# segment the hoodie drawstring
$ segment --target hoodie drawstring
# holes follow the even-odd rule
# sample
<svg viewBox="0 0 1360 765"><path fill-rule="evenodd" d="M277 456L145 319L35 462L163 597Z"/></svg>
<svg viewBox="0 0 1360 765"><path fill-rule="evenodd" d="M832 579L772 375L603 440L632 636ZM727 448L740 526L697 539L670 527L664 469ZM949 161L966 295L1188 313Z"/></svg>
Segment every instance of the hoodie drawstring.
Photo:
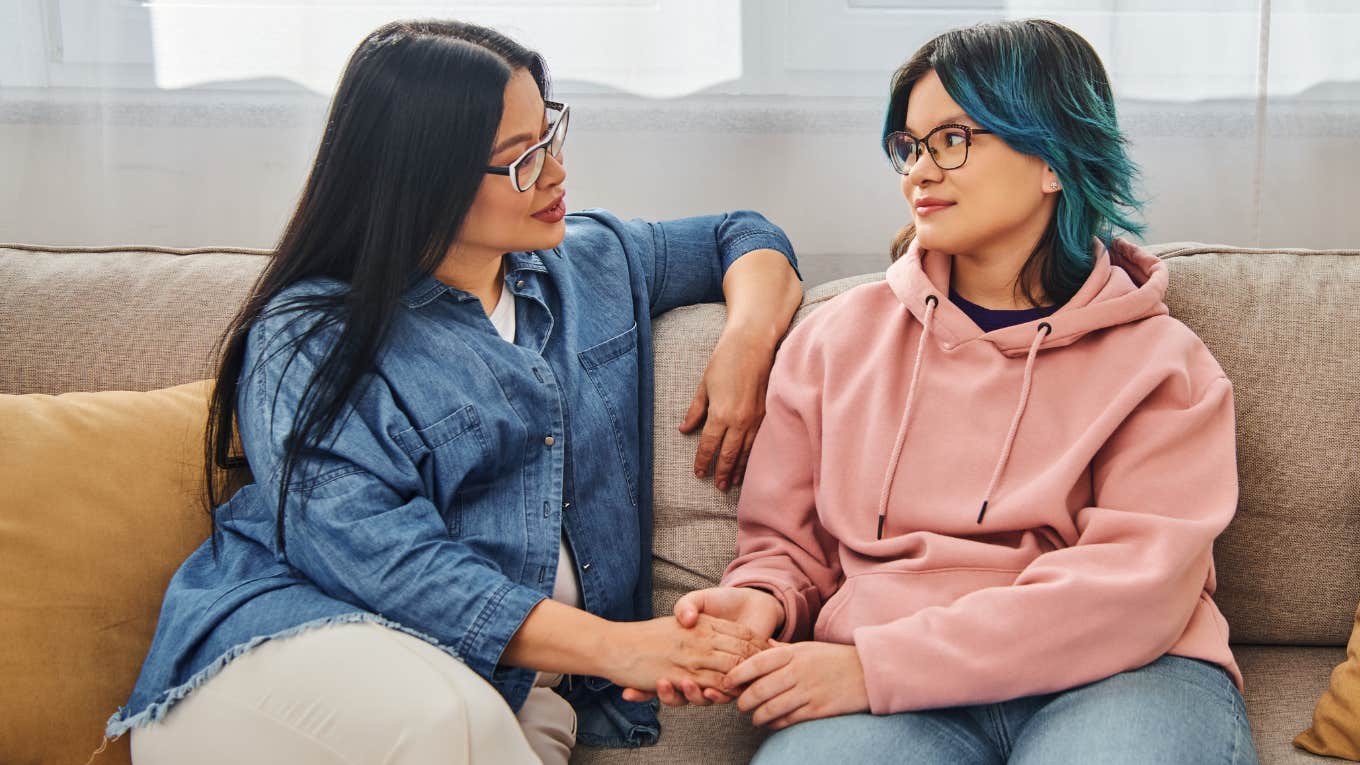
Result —
<svg viewBox="0 0 1360 765"><path fill-rule="evenodd" d="M1042 341L1052 332L1052 327L1046 321L1038 326L1036 334L1028 353L1019 400L1003 447L984 497L977 519L978 524L982 523L991 497L999 482L1011 452L1021 419L1026 407L1031 388L1033 367Z"/></svg>
<svg viewBox="0 0 1360 765"><path fill-rule="evenodd" d="M910 416L913 408L924 352L933 324L933 316L939 301L935 295L928 295L925 300L926 307L922 332L918 340L918 345L908 390L907 400L885 477L878 508L877 539L882 539L886 517L888 500L895 477L903 446Z"/></svg>
<svg viewBox="0 0 1360 765"><path fill-rule="evenodd" d="M910 419L914 406L924 352L933 324L934 311L939 302L935 295L926 297L926 309L908 390L907 399L886 473L879 502L876 538L882 540L885 525L889 498L896 475ZM1039 349L1044 339L1052 333L1052 326L1046 321L1038 326L1027 356L1019 399L1003 446L984 496L977 519L978 524L982 523L993 492L997 487L1007 465L1032 387L1033 370Z"/></svg>

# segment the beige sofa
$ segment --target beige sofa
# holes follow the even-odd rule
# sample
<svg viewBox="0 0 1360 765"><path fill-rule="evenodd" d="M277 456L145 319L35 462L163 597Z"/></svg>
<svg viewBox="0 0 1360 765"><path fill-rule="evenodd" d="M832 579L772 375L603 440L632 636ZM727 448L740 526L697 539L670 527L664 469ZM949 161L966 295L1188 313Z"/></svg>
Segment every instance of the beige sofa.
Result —
<svg viewBox="0 0 1360 765"><path fill-rule="evenodd" d="M1360 420L1360 252L1270 251L1179 243L1155 247L1171 267L1170 310L1204 338L1236 385L1242 494L1238 517L1217 544L1218 602L1232 626L1232 640L1247 681L1247 705L1263 763L1322 761L1291 747L1291 739L1306 726L1332 667L1343 659L1360 585ZM266 260L259 252L239 250L77 249L0 246L0 394L153 389L206 377L212 344ZM693 478L688 468L696 444L675 431L724 319L721 305L680 308L657 321L655 608L664 614L682 592L714 583L733 553L736 502ZM137 585L121 579L90 584L96 588L140 587L138 612L106 624L90 616L88 630L121 637L120 663L99 659L105 684L97 689L88 673L54 671L51 658L29 660L1 622L0 674L52 684L14 702L25 715L0 715L0 741L10 740L0 757L5 762L80 762L99 742L98 726L129 688L154 623L160 590L180 560L175 554L158 553L139 563L153 572ZM642 751L579 749L573 763L745 763L762 738L730 708L664 710L661 744ZM207 527L203 514L191 507L156 522L187 540L202 539ZM809 288L800 318L844 289L882 275L866 275ZM95 759L96 764L127 761L126 737ZM84 707L51 708L57 686ZM0 580L0 608L11 607L18 597ZM106 555L150 556L144 551L109 549ZM42 740L48 750L35 754L21 743ZM0 540L9 511L0 499Z"/></svg>

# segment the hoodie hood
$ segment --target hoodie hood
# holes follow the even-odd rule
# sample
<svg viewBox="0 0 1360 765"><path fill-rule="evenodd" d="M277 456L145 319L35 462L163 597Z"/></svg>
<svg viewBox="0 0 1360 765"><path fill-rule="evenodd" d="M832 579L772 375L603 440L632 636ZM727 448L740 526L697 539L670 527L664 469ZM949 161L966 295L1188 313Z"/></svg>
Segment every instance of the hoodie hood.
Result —
<svg viewBox="0 0 1360 765"><path fill-rule="evenodd" d="M1164 301L1168 278L1166 267L1156 256L1125 240L1115 239L1109 249L1095 239L1093 247L1094 267L1080 290L1055 313L1043 320L1052 329L1039 344L1040 350L1067 346L1091 332L1169 313ZM989 342L1008 357L1027 355L1034 340L1037 321L1012 326L984 334L963 311L948 300L953 257L944 252L924 250L914 240L905 254L887 270L886 279L893 292L918 321L925 323L931 295L938 301L933 318L932 336L947 350L975 340Z"/></svg>
<svg viewBox="0 0 1360 765"><path fill-rule="evenodd" d="M935 341L946 351L973 341L989 342L1006 357L1026 356L1023 376L1010 426L1002 442L989 483L980 500L976 522L982 525L994 492L1003 478L1032 389L1033 372L1040 350L1069 346L1088 333L1168 313L1164 298L1167 281L1166 267L1154 256L1123 240L1114 240L1111 250L1094 240L1094 266L1085 283L1070 300L1049 317L984 333L963 311L948 300L952 255L921 249L914 240L907 251L886 273L890 289L924 327L917 344L905 405L879 497L876 536L882 540L894 484L917 396L927 344Z"/></svg>

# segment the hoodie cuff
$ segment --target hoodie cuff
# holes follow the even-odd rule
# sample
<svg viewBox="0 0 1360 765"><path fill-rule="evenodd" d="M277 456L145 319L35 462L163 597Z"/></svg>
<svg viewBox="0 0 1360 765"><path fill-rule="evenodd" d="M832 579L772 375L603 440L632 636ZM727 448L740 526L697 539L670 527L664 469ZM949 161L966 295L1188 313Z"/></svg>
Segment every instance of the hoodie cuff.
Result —
<svg viewBox="0 0 1360 765"><path fill-rule="evenodd" d="M904 638L902 629L892 622L886 624L861 626L853 630L852 639L861 663L871 714L882 715L921 710L930 706L931 687L940 688L951 681L939 673L938 663L930 661L918 661L924 652ZM906 657L917 657L908 666Z"/></svg>
<svg viewBox="0 0 1360 765"><path fill-rule="evenodd" d="M784 613L783 624L774 638L784 643L811 637L812 616L805 594L790 585L757 575L753 572L752 576L745 576L721 581L721 587L743 587L762 590L771 594L780 602Z"/></svg>

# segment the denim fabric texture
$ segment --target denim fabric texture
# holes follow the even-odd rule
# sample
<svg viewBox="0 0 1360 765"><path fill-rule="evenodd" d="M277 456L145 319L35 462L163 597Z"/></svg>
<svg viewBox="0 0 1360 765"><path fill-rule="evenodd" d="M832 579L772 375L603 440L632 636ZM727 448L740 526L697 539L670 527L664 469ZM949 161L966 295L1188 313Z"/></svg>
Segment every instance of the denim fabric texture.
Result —
<svg viewBox="0 0 1360 765"><path fill-rule="evenodd" d="M1255 765L1258 761L1242 697L1222 666L1181 656L1165 655L1147 666L1067 691L1022 698L999 703L876 716L865 713L802 722L771 735L757 753L752 765L816 762L907 763L922 765L1062 765L1070 763L1100 763L1104 765L1142 765L1148 763L1221 763L1225 765Z"/></svg>

